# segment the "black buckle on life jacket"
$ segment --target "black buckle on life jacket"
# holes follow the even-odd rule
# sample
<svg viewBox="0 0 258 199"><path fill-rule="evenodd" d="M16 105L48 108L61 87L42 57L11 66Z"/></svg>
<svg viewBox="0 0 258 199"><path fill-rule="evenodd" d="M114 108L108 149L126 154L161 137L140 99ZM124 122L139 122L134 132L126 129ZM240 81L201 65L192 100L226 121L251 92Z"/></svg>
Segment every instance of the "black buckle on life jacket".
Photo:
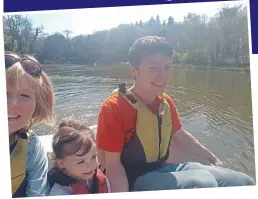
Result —
<svg viewBox="0 0 258 199"><path fill-rule="evenodd" d="M121 83L120 85L119 83L119 87L118 91L127 97L128 100L133 104L135 104L137 101L133 96L132 94L127 92L126 88L126 84L125 83Z"/></svg>
<svg viewBox="0 0 258 199"><path fill-rule="evenodd" d="M104 166L103 172L101 168L102 166L102 164L99 164L98 169L100 169L103 173L104 174L106 174L106 168Z"/></svg>
<svg viewBox="0 0 258 199"><path fill-rule="evenodd" d="M118 85L119 87L119 92L123 93L124 95L126 92L126 84L124 83L122 83Z"/></svg>
<svg viewBox="0 0 258 199"><path fill-rule="evenodd" d="M28 139L28 135L27 132L23 132L25 133L21 133L19 134L20 138L24 139Z"/></svg>

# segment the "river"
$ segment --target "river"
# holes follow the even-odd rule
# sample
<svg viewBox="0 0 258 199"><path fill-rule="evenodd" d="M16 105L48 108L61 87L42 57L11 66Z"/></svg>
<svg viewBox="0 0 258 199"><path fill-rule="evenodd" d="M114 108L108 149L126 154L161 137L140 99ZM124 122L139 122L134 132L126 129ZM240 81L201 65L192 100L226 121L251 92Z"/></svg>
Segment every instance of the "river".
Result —
<svg viewBox="0 0 258 199"><path fill-rule="evenodd" d="M254 145L253 135L252 112L251 94L250 75L246 73L217 71L194 69L186 69L174 68L171 80L166 87L166 92L172 96L176 104L180 118L185 129L190 132L223 161L228 167L245 173L255 178ZM94 66L96 67L58 65L56 66L45 66L44 69L50 76L54 83L56 95L56 115L58 122L62 117L72 116L78 119L82 119L87 121L89 125L96 125L98 113L100 106L113 89L115 89L119 83L125 82L129 85L133 83L128 68L123 65L118 65L110 67ZM51 134L54 130L45 126L41 126L35 130L38 135Z"/></svg>

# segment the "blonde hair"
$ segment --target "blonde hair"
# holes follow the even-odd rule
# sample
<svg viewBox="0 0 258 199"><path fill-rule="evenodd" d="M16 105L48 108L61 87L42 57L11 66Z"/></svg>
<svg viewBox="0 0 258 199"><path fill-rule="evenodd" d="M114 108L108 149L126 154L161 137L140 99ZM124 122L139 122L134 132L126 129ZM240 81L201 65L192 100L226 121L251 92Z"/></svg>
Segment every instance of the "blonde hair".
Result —
<svg viewBox="0 0 258 199"><path fill-rule="evenodd" d="M6 83L7 89L10 88L15 88L17 87L21 77L25 76L31 87L35 92L36 105L35 108L34 112L31 119L31 126L38 124L45 124L54 125L55 121L55 114L54 110L55 104L55 99L54 88L51 80L47 74L46 73L42 71L42 74L36 77L37 76L32 76L26 73L26 72L23 68L20 62L16 62L15 64L10 67L6 69ZM36 62L38 63L38 62L35 58L31 56L25 55L25 57L31 59ZM21 57L17 54L12 53L15 55Z"/></svg>

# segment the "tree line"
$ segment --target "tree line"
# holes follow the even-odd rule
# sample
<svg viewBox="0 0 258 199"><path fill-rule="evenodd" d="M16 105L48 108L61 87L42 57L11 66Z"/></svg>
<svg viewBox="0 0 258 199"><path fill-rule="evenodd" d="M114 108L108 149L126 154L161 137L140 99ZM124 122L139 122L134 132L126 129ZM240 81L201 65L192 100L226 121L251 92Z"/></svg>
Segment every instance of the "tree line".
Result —
<svg viewBox="0 0 258 199"><path fill-rule="evenodd" d="M153 35L161 36L167 38L174 50L173 56L176 63L184 65L188 64L207 67L228 66L244 67L249 66L249 49L248 32L247 7L235 6L233 7L222 7L214 16L209 17L192 13L188 13L182 22L175 22L171 15L167 20L161 21L159 16L151 17L148 21L144 22L140 20L131 24L122 24L115 28L107 30L94 32L93 34L88 34L73 36L71 30L49 34L45 32L43 26L38 27L34 27L31 21L26 16L18 15L4 16L4 40L5 50L23 53L32 54L38 58L43 63L61 63L84 64L113 64L128 61L127 57L129 48L136 39L142 36Z"/></svg>

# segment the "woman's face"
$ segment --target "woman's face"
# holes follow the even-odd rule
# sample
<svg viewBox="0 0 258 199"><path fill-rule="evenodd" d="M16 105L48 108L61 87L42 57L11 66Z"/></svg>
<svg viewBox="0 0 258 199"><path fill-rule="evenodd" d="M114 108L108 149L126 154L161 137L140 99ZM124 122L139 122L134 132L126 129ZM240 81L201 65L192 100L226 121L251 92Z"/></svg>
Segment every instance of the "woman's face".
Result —
<svg viewBox="0 0 258 199"><path fill-rule="evenodd" d="M7 94L8 114L8 118L9 136L11 135L18 130L19 130L30 124L30 121L34 112L36 104L35 96L35 92L30 85L28 80L27 79L26 74L25 74L19 78L17 86L15 88L11 88L7 86Z"/></svg>

